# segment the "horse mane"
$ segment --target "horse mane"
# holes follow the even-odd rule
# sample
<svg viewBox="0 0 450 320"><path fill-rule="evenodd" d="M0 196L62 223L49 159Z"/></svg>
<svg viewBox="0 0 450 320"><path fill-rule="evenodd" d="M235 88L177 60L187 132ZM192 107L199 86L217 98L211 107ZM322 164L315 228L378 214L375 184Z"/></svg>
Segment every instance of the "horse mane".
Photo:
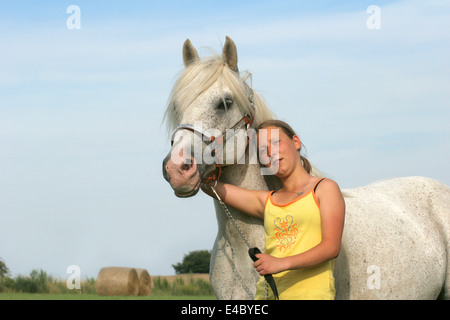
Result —
<svg viewBox="0 0 450 320"><path fill-rule="evenodd" d="M170 94L164 119L169 134L179 125L183 114L196 99L216 82L229 88L232 92L234 101L243 114L250 113L254 113L249 99L249 91L253 90L253 98L255 110L254 128L266 120L275 119L275 117L266 104L263 98L256 92L246 82L251 76L249 72L244 72L243 76L229 68L221 55L216 55L207 58L199 59L184 70L178 78Z"/></svg>

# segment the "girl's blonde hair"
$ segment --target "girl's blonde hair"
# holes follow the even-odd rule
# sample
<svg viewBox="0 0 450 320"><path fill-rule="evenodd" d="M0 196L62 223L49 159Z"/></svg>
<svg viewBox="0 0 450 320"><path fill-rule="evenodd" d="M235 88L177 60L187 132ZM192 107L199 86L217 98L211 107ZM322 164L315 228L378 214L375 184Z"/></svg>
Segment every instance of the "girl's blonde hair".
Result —
<svg viewBox="0 0 450 320"><path fill-rule="evenodd" d="M258 132L261 129L269 127L276 127L281 129L286 135L292 139L294 135L298 136L291 126L285 122L280 120L267 120L260 124L257 128ZM301 148L299 151L300 157L304 168L308 174L311 174L312 170L312 166L307 158L301 155ZM302 142L302 146L303 148L303 144Z"/></svg>

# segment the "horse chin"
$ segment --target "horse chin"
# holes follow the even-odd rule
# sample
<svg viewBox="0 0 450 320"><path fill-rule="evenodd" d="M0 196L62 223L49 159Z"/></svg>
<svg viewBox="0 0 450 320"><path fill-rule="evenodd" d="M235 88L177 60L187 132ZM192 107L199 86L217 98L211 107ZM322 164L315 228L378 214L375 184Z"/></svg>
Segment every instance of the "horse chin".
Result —
<svg viewBox="0 0 450 320"><path fill-rule="evenodd" d="M196 195L198 193L199 189L195 189L187 193L179 193L175 192L175 195L179 198L187 198L192 197Z"/></svg>
<svg viewBox="0 0 450 320"><path fill-rule="evenodd" d="M180 192L174 191L175 195L179 198L187 198L195 196L199 191L200 190L200 186L201 180L199 179L197 183L193 189L187 192Z"/></svg>

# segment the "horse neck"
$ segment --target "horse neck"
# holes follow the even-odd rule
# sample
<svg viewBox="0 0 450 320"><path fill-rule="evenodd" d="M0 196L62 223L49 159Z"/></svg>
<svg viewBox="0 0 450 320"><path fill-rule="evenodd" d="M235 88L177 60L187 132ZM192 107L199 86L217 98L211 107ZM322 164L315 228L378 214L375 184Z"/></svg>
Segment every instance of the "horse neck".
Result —
<svg viewBox="0 0 450 320"><path fill-rule="evenodd" d="M273 190L281 188L281 181L277 177L273 176L265 176L261 174L261 167L257 164L249 164L245 165L234 165L223 168L223 173L221 181L225 183L229 183L240 187L252 190Z"/></svg>

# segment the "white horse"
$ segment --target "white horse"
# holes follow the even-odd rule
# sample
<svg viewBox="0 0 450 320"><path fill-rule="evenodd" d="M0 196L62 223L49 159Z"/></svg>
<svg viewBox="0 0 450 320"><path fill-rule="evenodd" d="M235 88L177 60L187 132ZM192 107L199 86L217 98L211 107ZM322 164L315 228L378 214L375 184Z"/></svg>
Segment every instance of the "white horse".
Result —
<svg viewBox="0 0 450 320"><path fill-rule="evenodd" d="M346 217L341 251L335 265L336 299L450 299L449 245L450 188L440 182L421 177L410 177L379 182L364 187L343 190L346 203ZM189 40L184 43L183 58L186 68L177 81L171 93L165 117L170 132L178 127L172 136L174 145L163 163L163 174L179 197L193 196L199 191L200 179L215 168L214 164L206 164L186 150L196 149L192 142L200 132L208 136L206 129L215 128L217 132L222 132L240 122L244 115L254 114L254 128L263 121L275 118L260 96L246 84L246 75L242 79L237 66L237 51L234 43L228 36L221 55L201 59ZM259 277L247 252L248 248L216 199L215 206L218 223L218 234L212 250L210 277L214 291L218 299L253 299ZM234 164L224 168L221 180L244 188L266 190L279 187L279 182L275 177L261 176L259 164L249 164L248 149L235 149L234 160L245 159L245 164ZM230 207L230 211L252 245L264 249L264 233L262 221L248 216ZM201 140L202 152L207 145L206 141ZM174 161L173 154L184 161Z"/></svg>

